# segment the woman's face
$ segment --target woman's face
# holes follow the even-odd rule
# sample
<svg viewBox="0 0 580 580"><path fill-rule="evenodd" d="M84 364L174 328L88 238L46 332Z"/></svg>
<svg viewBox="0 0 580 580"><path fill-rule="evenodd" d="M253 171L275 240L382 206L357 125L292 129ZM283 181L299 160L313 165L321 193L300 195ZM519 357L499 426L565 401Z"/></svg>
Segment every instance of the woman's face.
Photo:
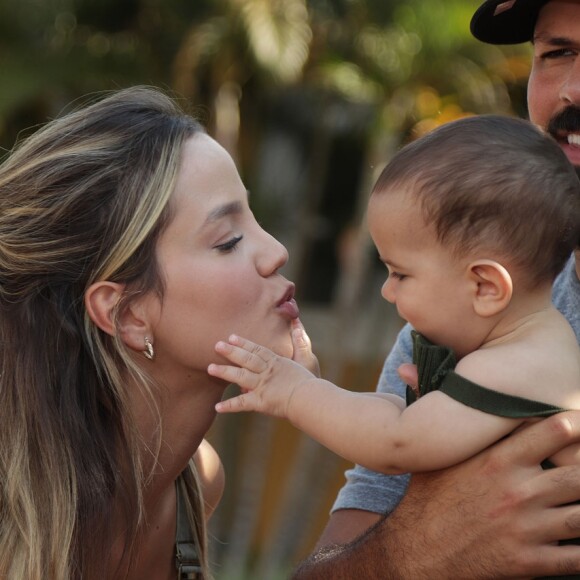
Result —
<svg viewBox="0 0 580 580"><path fill-rule="evenodd" d="M155 351L155 367L167 381L171 376L190 378L199 370L205 374L208 363L219 359L214 350L214 343L236 333L268 346L280 354L291 357L290 322L299 315L293 298L295 286L277 272L288 260L287 249L257 224L248 204L248 195L230 155L216 142L207 135L197 134L186 142L172 202L173 218L159 239L156 255L165 284L165 291L162 301L150 295L144 301L150 314L152 340Z"/></svg>

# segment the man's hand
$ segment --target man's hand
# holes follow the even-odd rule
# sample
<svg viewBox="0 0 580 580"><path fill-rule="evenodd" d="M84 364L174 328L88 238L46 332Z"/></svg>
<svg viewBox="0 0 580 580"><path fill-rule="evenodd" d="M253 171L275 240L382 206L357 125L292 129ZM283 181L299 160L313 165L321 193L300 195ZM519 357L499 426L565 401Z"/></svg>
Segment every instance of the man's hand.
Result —
<svg viewBox="0 0 580 580"><path fill-rule="evenodd" d="M444 471L413 476L407 495L395 513L391 526L401 520L407 527L413 517L418 524L417 545L429 550L439 536L443 549L436 550L424 571L442 578L514 578L580 572L580 547L558 546L556 541L580 536L580 506L567 504L580 499L580 466L564 467L546 471L539 468L539 463L559 450L580 439L580 412L572 412L545 420L509 437L489 450L458 466Z"/></svg>
<svg viewBox="0 0 580 580"><path fill-rule="evenodd" d="M447 470L413 475L406 497L391 516L383 520L355 542L323 554L313 554L296 572L295 579L349 579L357 577L368 579L425 579L430 578L459 579L522 578L580 573L580 546L557 544L558 540L580 537L580 506L570 503L580 499L580 466L560 467L545 471L539 466L541 461L580 439L580 412L572 411L548 418L512 435L471 459Z"/></svg>

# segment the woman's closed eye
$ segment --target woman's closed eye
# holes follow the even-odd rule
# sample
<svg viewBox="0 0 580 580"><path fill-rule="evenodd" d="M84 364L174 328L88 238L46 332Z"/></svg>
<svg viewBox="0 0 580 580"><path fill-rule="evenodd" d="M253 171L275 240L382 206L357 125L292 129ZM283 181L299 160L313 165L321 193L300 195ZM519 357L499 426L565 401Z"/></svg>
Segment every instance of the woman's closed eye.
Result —
<svg viewBox="0 0 580 580"><path fill-rule="evenodd" d="M221 244L215 246L213 247L222 253L228 253L236 250L238 243L243 239L243 235L233 237L227 241Z"/></svg>

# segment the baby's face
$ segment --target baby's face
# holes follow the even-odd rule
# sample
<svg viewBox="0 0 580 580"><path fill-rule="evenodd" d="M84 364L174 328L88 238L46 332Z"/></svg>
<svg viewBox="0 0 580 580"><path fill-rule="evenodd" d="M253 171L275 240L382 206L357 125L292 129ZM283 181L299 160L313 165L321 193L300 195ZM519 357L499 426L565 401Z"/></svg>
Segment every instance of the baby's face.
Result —
<svg viewBox="0 0 580 580"><path fill-rule="evenodd" d="M472 281L468 274L467 261L455 258L437 239L433 227L425 225L418 200L404 191L396 192L374 193L371 197L368 208L368 222L370 233L382 261L387 267L388 277L382 288L382 296L388 301L396 305L399 315L408 322L419 332L433 342L451 347L460 353L474 315L471 299Z"/></svg>

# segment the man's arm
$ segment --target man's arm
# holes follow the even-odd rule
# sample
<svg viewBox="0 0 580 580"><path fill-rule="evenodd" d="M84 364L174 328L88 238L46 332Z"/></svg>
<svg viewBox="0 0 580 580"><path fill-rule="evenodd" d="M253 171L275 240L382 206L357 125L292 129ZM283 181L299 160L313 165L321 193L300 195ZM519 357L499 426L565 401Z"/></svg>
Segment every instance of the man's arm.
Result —
<svg viewBox="0 0 580 580"><path fill-rule="evenodd" d="M373 526L382 519L381 515L373 512L356 509L343 509L333 512L315 547L315 551L325 547L348 544L369 530Z"/></svg>
<svg viewBox="0 0 580 580"><path fill-rule="evenodd" d="M580 499L580 466L566 466L544 471L538 466L542 460L569 445L580 441L580 412L575 411L551 417L513 435L477 456L447 470L414 475L405 498L391 516L383 519L349 545L323 548L301 564L293 576L295 580L363 578L367 580L393 578L510 578L580 573L580 546L557 546L556 541L580 536L580 505L566 505ZM348 513L343 513L341 525L348 527Z"/></svg>

